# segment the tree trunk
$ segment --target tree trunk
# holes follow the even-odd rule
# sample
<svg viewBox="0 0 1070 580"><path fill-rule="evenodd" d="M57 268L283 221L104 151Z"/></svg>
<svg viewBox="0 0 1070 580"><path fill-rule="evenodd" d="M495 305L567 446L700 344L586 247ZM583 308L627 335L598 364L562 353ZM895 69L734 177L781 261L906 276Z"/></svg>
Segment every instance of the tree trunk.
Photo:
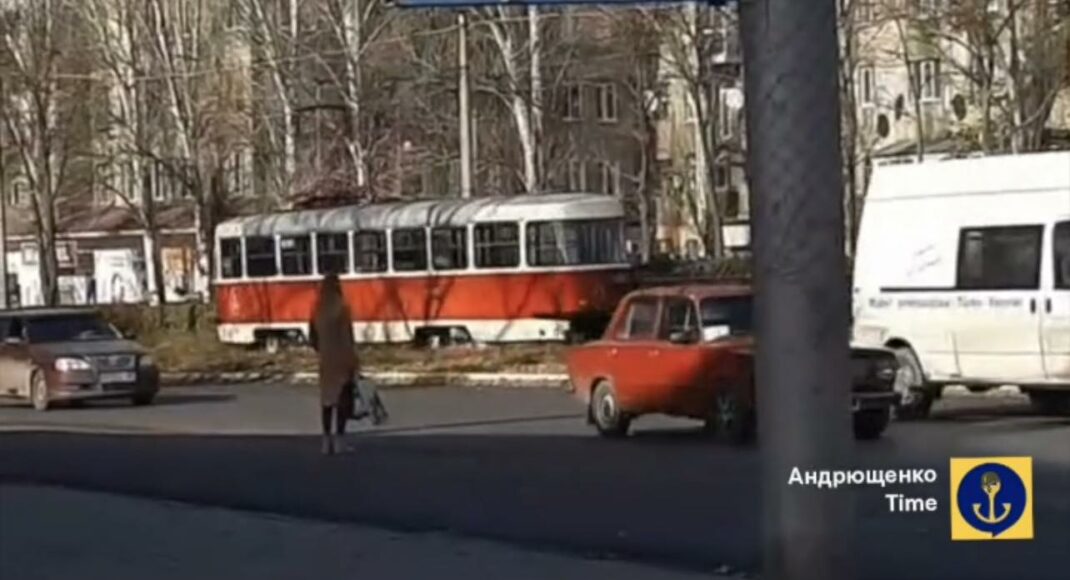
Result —
<svg viewBox="0 0 1070 580"><path fill-rule="evenodd" d="M540 18L537 6L531 4L528 8L529 40L529 49L531 56L531 110L532 122L531 135L534 158L532 162L532 169L534 173L534 191L542 191L545 166L545 161L543 157L543 132L544 128L543 91L541 48L541 35Z"/></svg>

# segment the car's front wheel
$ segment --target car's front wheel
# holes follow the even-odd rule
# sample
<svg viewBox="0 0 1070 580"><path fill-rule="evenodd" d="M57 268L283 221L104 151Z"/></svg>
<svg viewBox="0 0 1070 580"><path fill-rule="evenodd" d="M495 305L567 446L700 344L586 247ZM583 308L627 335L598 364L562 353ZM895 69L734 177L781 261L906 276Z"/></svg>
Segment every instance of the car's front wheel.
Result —
<svg viewBox="0 0 1070 580"><path fill-rule="evenodd" d="M756 435L756 415L753 408L749 405L740 388L726 388L716 394L714 414L707 422L707 430L713 432L720 440L737 445L749 443Z"/></svg>
<svg viewBox="0 0 1070 580"><path fill-rule="evenodd" d="M620 407L615 389L609 381L600 381L595 387L590 400L590 415L597 429L601 435L608 437L623 437L627 435L630 427L631 419Z"/></svg>
<svg viewBox="0 0 1070 580"><path fill-rule="evenodd" d="M51 403L51 399L44 373L38 370L34 372L31 378L30 393L30 398L34 409L38 411L47 411L50 407Z"/></svg>
<svg viewBox="0 0 1070 580"><path fill-rule="evenodd" d="M861 440L874 440L880 438L883 433L889 425L891 417L891 412L890 408L884 408L880 409L873 409L856 412L853 417L853 429L855 438Z"/></svg>

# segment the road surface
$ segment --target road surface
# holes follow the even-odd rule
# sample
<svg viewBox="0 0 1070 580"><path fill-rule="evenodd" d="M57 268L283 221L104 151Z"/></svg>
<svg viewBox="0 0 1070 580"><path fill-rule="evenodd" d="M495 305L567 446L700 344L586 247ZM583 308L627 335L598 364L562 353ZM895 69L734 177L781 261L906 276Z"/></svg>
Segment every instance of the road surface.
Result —
<svg viewBox="0 0 1070 580"><path fill-rule="evenodd" d="M403 389L383 393L394 419L389 426L352 434L353 454L328 459L318 454L316 397L306 386L262 385L168 389L154 407L134 408L119 404L37 413L21 407L0 408L0 479L8 485L53 485L392 530L397 533L432 532L455 538L479 538L572 557L624 559L682 572L759 571L758 451L720 446L703 438L692 424L659 419L638 421L636 435L625 441L601 440L583 422L582 409L563 392L536 390ZM960 398L942 400L930 422L894 424L881 442L858 443L850 466L799 466L817 468L936 469L940 478L932 484L828 490L855 504L856 530L843 536L857 545L859 579L1065 579L1065 549L1070 535L1070 419L1031 417L1022 399ZM952 543L949 538L948 487L949 456L1028 455L1034 458L1036 540L1021 542ZM936 513L888 513L885 492L938 498Z"/></svg>

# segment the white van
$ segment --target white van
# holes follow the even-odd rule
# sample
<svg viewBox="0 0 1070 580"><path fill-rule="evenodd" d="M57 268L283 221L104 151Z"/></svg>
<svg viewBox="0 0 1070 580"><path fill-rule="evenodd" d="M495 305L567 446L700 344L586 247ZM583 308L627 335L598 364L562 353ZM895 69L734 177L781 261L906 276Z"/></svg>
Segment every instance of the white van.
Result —
<svg viewBox="0 0 1070 580"><path fill-rule="evenodd" d="M964 385L975 391L1006 385L1017 385L1045 412L1070 413L1070 151L951 160L879 167L874 170L860 226L854 272L854 340L860 345L894 347L903 366L901 418L923 418L945 385Z"/></svg>

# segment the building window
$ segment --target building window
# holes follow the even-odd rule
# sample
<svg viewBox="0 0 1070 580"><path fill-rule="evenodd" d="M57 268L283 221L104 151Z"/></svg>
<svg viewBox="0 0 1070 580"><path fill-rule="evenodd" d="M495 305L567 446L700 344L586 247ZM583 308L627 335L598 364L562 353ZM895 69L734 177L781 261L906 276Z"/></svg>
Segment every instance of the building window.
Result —
<svg viewBox="0 0 1070 580"><path fill-rule="evenodd" d="M275 247L275 238L268 236L246 237L245 245L247 273L249 277L270 277L278 274Z"/></svg>
<svg viewBox="0 0 1070 580"><path fill-rule="evenodd" d="M734 189L730 189L725 192L724 199L724 214L726 218L738 218L740 214L740 194L738 190Z"/></svg>
<svg viewBox="0 0 1070 580"><path fill-rule="evenodd" d="M309 235L299 236L282 236L279 241L282 271L283 275L292 276L303 276L312 274L311 243Z"/></svg>
<svg viewBox="0 0 1070 580"><path fill-rule="evenodd" d="M321 274L333 273L338 274L349 273L349 245L347 233L318 233L316 237L317 271Z"/></svg>
<svg viewBox="0 0 1070 580"><path fill-rule="evenodd" d="M722 160L715 163L714 168L714 186L716 191L725 191L731 186L731 167L729 162Z"/></svg>
<svg viewBox="0 0 1070 580"><path fill-rule="evenodd" d="M428 265L427 246L427 236L425 228L407 228L392 231L393 257L393 270L399 272L406 272L426 270Z"/></svg>
<svg viewBox="0 0 1070 580"><path fill-rule="evenodd" d="M166 202L169 198L167 188L168 176L161 164L157 162L152 164L147 170L148 174L148 184L154 202Z"/></svg>
<svg viewBox="0 0 1070 580"><path fill-rule="evenodd" d="M387 271L387 254L385 233L380 231L360 231L355 233L353 237L354 249L354 262L356 273L378 273Z"/></svg>
<svg viewBox="0 0 1070 580"><path fill-rule="evenodd" d="M867 23L873 21L874 11L874 6L872 0L854 0L853 4L855 8L855 21L859 23Z"/></svg>
<svg viewBox="0 0 1070 580"><path fill-rule="evenodd" d="M912 88L915 95L919 95L921 100L938 100L941 94L939 61L934 59L928 59L911 63Z"/></svg>
<svg viewBox="0 0 1070 580"><path fill-rule="evenodd" d="M597 104L597 117L599 121L608 122L615 122L618 118L618 112L617 89L616 85L611 83L604 83L596 86Z"/></svg>
<svg viewBox="0 0 1070 580"><path fill-rule="evenodd" d="M1043 228L1039 226L1009 226L1005 227L975 228L962 230L960 237L957 288L967 290L1022 290L1039 288L1041 245Z"/></svg>
<svg viewBox="0 0 1070 580"><path fill-rule="evenodd" d="M876 88L875 79L875 69L871 66L863 66L858 69L857 80L857 96L860 104L864 106L874 105L875 101L875 92Z"/></svg>
<svg viewBox="0 0 1070 580"><path fill-rule="evenodd" d="M439 227L432 230L431 244L432 248L432 262L435 270L461 270L466 269L468 264L467 255L467 230L463 227Z"/></svg>
<svg viewBox="0 0 1070 580"><path fill-rule="evenodd" d="M570 159L569 162L568 186L571 191L576 192L581 192L586 191L587 186L586 179L586 164L584 160L580 159Z"/></svg>
<svg viewBox="0 0 1070 580"><path fill-rule="evenodd" d="M29 188L26 182L20 178L13 181L9 199L11 206L16 207L21 207L28 205L30 197L29 192Z"/></svg>
<svg viewBox="0 0 1070 580"><path fill-rule="evenodd" d="M601 192L608 195L619 195L619 180L620 172L618 163L607 161L601 161L599 165L601 181Z"/></svg>
<svg viewBox="0 0 1070 580"><path fill-rule="evenodd" d="M514 223L494 223L492 224L479 224L474 227L475 241L475 264L477 268L510 268L517 267L520 262L519 226Z"/></svg>
<svg viewBox="0 0 1070 580"><path fill-rule="evenodd" d="M941 11L942 5L942 0L918 0L918 4L921 14L927 16L932 16L936 15Z"/></svg>
<svg viewBox="0 0 1070 580"><path fill-rule="evenodd" d="M689 91L682 100L684 112L683 115L685 123L693 123L696 119L696 109L693 96Z"/></svg>
<svg viewBox="0 0 1070 580"><path fill-rule="evenodd" d="M732 94L729 90L721 90L718 101L718 121L720 128L721 137L725 139L730 139L735 136L738 122L738 118L733 108L729 103L730 99L729 95Z"/></svg>
<svg viewBox="0 0 1070 580"><path fill-rule="evenodd" d="M220 240L220 276L224 279L233 279L242 277L241 252L241 238L227 238Z"/></svg>
<svg viewBox="0 0 1070 580"><path fill-rule="evenodd" d="M565 97L563 117L566 121L576 121L582 119L582 108L583 96L582 85L578 84L569 84L565 86Z"/></svg>

